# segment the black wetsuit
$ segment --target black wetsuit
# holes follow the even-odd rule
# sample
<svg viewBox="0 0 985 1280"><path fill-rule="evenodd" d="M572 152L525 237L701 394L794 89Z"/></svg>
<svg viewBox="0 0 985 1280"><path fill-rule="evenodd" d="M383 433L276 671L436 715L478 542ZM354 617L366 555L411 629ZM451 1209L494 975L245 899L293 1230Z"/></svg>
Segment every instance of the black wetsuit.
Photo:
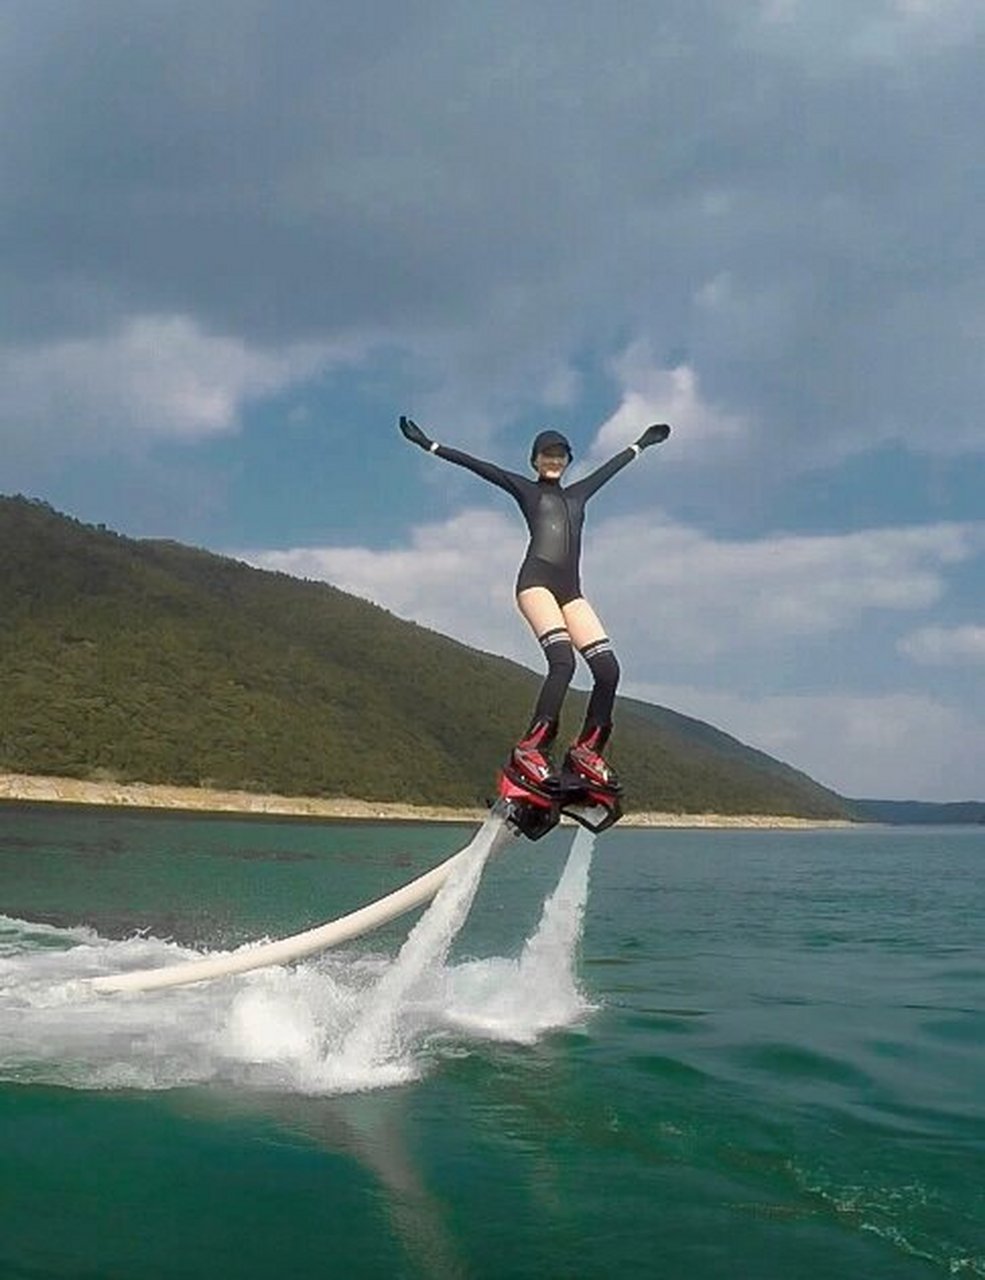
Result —
<svg viewBox="0 0 985 1280"><path fill-rule="evenodd" d="M581 596L580 571L581 540L585 504L598 489L637 456L639 449L630 445L586 477L568 486L549 480L533 480L444 445L433 445L432 450L437 456L471 471L510 494L518 502L527 524L531 538L516 581L516 593L537 586L548 588L562 607Z"/></svg>

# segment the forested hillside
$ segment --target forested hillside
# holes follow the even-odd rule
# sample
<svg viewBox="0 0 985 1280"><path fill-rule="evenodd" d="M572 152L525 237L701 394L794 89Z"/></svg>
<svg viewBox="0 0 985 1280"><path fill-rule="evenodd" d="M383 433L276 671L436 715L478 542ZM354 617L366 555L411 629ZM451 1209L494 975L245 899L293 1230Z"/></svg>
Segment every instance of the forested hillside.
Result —
<svg viewBox="0 0 985 1280"><path fill-rule="evenodd" d="M985 802L970 801L945 803L867 799L858 799L850 802L864 820L894 825L985 825Z"/></svg>
<svg viewBox="0 0 985 1280"><path fill-rule="evenodd" d="M528 716L540 676L516 664L478 652L324 584L304 582L173 543L131 540L62 516L41 502L0 497L0 770L423 803L474 804L490 795L497 766ZM632 809L847 816L850 804L797 772L697 721L646 704L622 699L613 754ZM573 693L565 729L575 730L585 699Z"/></svg>

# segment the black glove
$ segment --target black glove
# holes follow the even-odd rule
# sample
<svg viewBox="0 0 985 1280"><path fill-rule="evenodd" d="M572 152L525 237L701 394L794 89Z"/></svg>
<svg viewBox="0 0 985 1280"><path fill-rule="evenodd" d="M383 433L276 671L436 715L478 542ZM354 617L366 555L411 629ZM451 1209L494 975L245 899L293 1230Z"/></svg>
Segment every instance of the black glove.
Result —
<svg viewBox="0 0 985 1280"><path fill-rule="evenodd" d="M426 450L430 450L432 442L413 420L405 416L401 416L399 420L399 429L407 440Z"/></svg>
<svg viewBox="0 0 985 1280"><path fill-rule="evenodd" d="M655 444L661 443L667 439L671 431L670 425L664 424L655 424L647 427L635 443L641 450Z"/></svg>

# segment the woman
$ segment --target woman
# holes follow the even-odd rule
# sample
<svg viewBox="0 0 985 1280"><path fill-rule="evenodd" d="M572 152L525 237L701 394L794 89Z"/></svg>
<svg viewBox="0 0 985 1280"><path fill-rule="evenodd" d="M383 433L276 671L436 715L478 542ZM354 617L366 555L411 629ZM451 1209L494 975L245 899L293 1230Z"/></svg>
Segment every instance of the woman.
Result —
<svg viewBox="0 0 985 1280"><path fill-rule="evenodd" d="M573 456L568 440L556 430L541 431L532 444L530 462L538 477L534 480L430 440L413 420L401 416L399 429L409 441L445 460L468 469L514 496L525 517L531 538L516 581L516 603L543 649L549 667L529 727L511 755L513 768L536 786L547 785L556 773L548 753L557 732L562 703L575 670L575 646L585 658L594 680L583 728L565 756L564 768L594 783L615 787L616 776L601 754L611 732L613 708L620 670L604 627L582 592L580 581L580 552L585 503L601 486L649 446L664 441L670 433L669 425L650 425L637 441L580 481L564 487L560 480Z"/></svg>

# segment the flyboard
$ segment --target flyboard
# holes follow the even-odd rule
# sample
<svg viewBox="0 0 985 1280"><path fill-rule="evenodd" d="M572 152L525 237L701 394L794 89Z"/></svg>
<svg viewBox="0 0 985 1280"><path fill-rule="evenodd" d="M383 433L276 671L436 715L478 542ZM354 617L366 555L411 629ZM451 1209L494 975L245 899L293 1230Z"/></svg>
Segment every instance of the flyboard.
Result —
<svg viewBox="0 0 985 1280"><path fill-rule="evenodd" d="M570 817L594 833L600 833L615 824L622 817L621 788L613 774L605 778L589 779L566 768L537 784L519 771L511 761L504 766L498 777L498 805L505 813L507 821L521 834L532 840L540 839L556 827L563 816Z"/></svg>
<svg viewBox="0 0 985 1280"><path fill-rule="evenodd" d="M591 784L579 776L563 772L536 787L507 764L497 777L498 798L490 814L468 845L435 867L400 888L352 912L292 936L260 944L249 944L235 951L165 967L106 975L85 980L88 989L104 994L150 991L183 986L267 967L286 964L361 936L432 900L457 865L482 844L488 843L490 856L519 834L536 841L555 828L563 816L569 816L594 833L604 831L622 817L618 784Z"/></svg>

